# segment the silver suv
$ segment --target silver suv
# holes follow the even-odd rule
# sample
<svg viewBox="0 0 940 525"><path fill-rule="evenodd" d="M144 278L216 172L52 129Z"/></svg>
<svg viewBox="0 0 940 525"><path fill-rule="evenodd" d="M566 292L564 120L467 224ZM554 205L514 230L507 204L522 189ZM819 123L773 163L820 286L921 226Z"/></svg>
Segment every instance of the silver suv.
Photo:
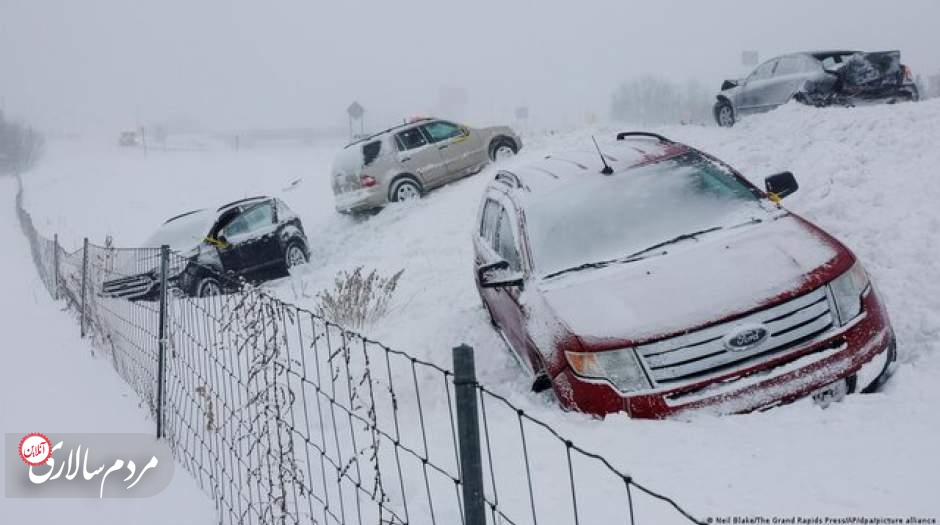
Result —
<svg viewBox="0 0 940 525"><path fill-rule="evenodd" d="M422 119L389 129L347 145L335 158L330 172L337 211L346 213L362 211L383 206L390 202L418 199L426 192L434 188L478 172L491 161L514 155L522 146L521 139L508 127L473 128L438 119Z"/></svg>

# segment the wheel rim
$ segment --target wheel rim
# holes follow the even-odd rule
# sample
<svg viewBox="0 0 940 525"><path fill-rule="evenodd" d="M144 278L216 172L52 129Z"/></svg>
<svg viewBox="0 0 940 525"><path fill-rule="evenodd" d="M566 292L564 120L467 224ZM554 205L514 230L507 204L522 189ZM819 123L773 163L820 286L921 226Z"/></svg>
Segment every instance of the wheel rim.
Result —
<svg viewBox="0 0 940 525"><path fill-rule="evenodd" d="M515 155L515 151L511 147L507 145L502 145L496 149L495 154L495 159L499 160L511 157Z"/></svg>
<svg viewBox="0 0 940 525"><path fill-rule="evenodd" d="M210 279L205 279L201 284L199 292L199 297L205 297L216 296L221 294L221 288L219 284L215 281Z"/></svg>
<svg viewBox="0 0 940 525"><path fill-rule="evenodd" d="M726 105L720 108L719 113L719 122L722 126L729 127L733 124L733 117L731 108Z"/></svg>
<svg viewBox="0 0 940 525"><path fill-rule="evenodd" d="M296 267L307 262L305 255L302 249L295 245L289 247L287 254L287 264L288 268Z"/></svg>
<svg viewBox="0 0 940 525"><path fill-rule="evenodd" d="M417 200L420 196L420 195L417 189L413 184L407 183L403 183L397 188L396 193L396 197L398 201L410 201Z"/></svg>

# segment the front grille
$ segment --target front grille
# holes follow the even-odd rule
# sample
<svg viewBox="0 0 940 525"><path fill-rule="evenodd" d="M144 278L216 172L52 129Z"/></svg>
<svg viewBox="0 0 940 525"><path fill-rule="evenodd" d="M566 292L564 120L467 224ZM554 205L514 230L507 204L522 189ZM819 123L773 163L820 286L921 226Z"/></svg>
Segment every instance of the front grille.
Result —
<svg viewBox="0 0 940 525"><path fill-rule="evenodd" d="M636 347L651 378L659 386L672 386L677 383L697 379L780 354L815 338L833 328L834 320L825 286L809 293L781 304L732 321L661 341ZM768 334L760 344L742 351L729 349L725 344L725 337L744 326L757 326L765 328Z"/></svg>
<svg viewBox="0 0 940 525"><path fill-rule="evenodd" d="M142 274L123 278L107 281L102 284L102 295L106 297L135 299L146 295L152 289L156 282L153 278L146 274Z"/></svg>

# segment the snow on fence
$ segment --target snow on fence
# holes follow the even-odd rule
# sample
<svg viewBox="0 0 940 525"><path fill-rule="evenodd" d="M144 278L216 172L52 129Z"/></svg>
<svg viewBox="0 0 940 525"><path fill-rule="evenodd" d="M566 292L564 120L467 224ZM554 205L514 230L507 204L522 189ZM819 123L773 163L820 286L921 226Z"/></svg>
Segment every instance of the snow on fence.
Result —
<svg viewBox="0 0 940 525"><path fill-rule="evenodd" d="M475 379L472 348L454 348L455 372L416 358L338 326L309 311L284 302L255 287L217 275L231 292L198 299L177 291L165 277L169 269L185 268L186 260L164 248L121 249L88 243L71 253L38 232L22 204L22 187L17 197L17 212L42 281L52 297L63 299L78 316L83 335L110 358L116 371L133 387L156 421L158 437L166 439L178 460L213 499L222 523L422 524L625 523L700 523L671 499L642 486L600 456L588 452ZM115 283L124 289L154 285L158 292L135 301L115 297Z"/></svg>

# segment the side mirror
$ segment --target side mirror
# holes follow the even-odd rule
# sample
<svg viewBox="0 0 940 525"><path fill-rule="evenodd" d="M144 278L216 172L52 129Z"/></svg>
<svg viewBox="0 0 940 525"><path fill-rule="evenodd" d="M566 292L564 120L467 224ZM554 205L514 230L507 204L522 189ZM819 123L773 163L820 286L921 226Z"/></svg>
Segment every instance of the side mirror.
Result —
<svg viewBox="0 0 940 525"><path fill-rule="evenodd" d="M741 84L742 81L738 80L724 80L724 81L721 86L721 91L723 91L736 87Z"/></svg>
<svg viewBox="0 0 940 525"><path fill-rule="evenodd" d="M799 187L794 175L790 172L782 172L765 178L765 188L770 199L776 202L795 192Z"/></svg>
<svg viewBox="0 0 940 525"><path fill-rule="evenodd" d="M486 288L521 287L523 283L523 276L521 272L510 270L508 261L500 260L493 263L483 265L478 268L478 277L481 287Z"/></svg>
<svg viewBox="0 0 940 525"><path fill-rule="evenodd" d="M217 237L213 237L209 236L205 237L204 241L220 249L228 248L229 244L225 236L223 235L218 235Z"/></svg>

